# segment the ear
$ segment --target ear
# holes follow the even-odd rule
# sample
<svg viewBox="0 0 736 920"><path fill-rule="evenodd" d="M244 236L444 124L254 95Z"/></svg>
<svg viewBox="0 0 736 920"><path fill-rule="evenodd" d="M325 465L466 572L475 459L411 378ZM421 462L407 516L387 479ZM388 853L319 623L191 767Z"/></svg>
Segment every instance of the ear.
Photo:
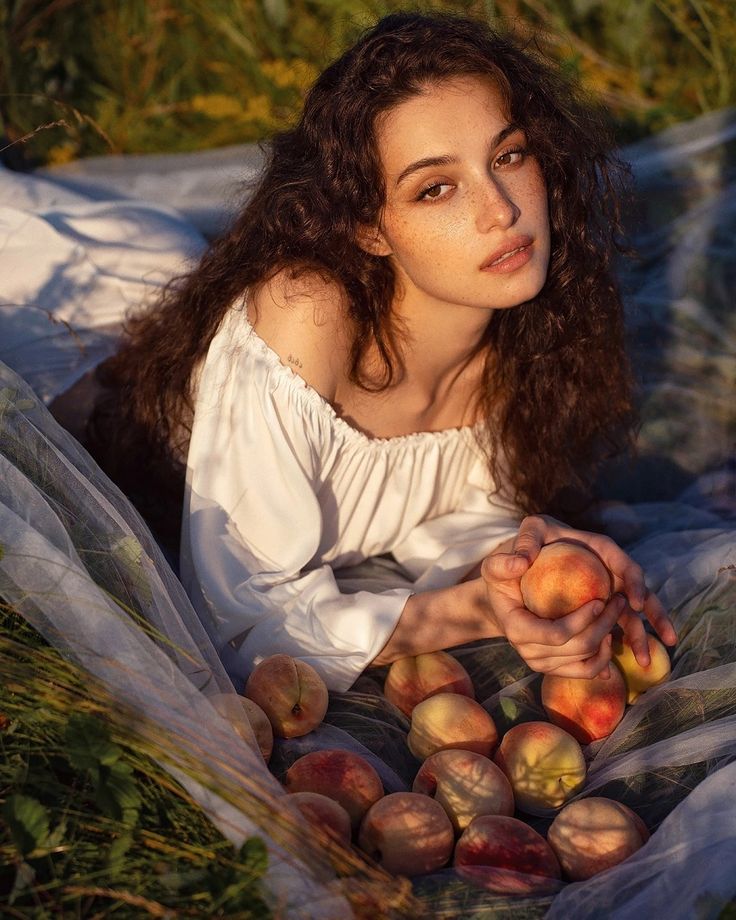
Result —
<svg viewBox="0 0 736 920"><path fill-rule="evenodd" d="M392 249L379 227L372 225L368 225L360 224L356 233L356 240L359 246L368 253L377 256L387 256L392 254Z"/></svg>

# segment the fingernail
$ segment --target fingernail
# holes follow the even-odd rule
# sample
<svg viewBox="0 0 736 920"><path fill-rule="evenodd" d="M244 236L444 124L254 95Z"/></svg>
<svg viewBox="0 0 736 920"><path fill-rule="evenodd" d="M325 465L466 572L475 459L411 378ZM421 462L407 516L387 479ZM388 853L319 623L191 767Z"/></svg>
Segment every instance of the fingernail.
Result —
<svg viewBox="0 0 736 920"><path fill-rule="evenodd" d="M600 677L605 680L609 680L610 678L610 668L608 665L600 672L599 677Z"/></svg>
<svg viewBox="0 0 736 920"><path fill-rule="evenodd" d="M600 615L604 609L604 604L600 602L596 602L593 607L593 615L596 616Z"/></svg>
<svg viewBox="0 0 736 920"><path fill-rule="evenodd" d="M626 603L626 599L622 596L618 596L615 601L615 607L616 611L620 613L623 610Z"/></svg>

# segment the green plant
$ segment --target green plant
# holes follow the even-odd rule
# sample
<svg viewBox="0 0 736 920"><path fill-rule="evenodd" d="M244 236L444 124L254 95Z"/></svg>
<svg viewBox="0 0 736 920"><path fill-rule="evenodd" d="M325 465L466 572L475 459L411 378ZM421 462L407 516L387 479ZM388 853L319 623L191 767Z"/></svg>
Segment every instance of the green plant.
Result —
<svg viewBox="0 0 736 920"><path fill-rule="evenodd" d="M102 688L48 647L25 621L5 605L0 612L0 714L0 889L8 893L4 916L30 918L53 916L104 917L172 916L186 907L186 916L258 918L271 917L261 886L267 860L264 843L253 837L238 850L222 836L195 802L150 753L143 741L123 726L132 716L113 703Z"/></svg>
<svg viewBox="0 0 736 920"><path fill-rule="evenodd" d="M298 111L304 92L320 69L380 16L407 5L399 0L292 0L147 0L8 0L0 9L0 120L6 135L6 157L23 152L28 163L56 163L97 154L192 150L261 140L288 123ZM606 105L620 125L622 138L636 137L707 110L733 104L736 98L728 51L736 45L736 22L730 0L494 0L436 0L409 4L419 9L441 9L478 16L538 44Z"/></svg>

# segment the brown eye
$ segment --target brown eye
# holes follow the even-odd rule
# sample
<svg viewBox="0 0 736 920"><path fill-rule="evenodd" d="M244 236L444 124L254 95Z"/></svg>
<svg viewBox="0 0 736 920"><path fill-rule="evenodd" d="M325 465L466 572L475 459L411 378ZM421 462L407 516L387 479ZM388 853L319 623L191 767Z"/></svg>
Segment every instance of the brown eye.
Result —
<svg viewBox="0 0 736 920"><path fill-rule="evenodd" d="M427 199L436 200L443 197L443 190L451 187L448 183L434 183L421 191L418 197L419 200Z"/></svg>
<svg viewBox="0 0 736 920"><path fill-rule="evenodd" d="M515 164L523 160L525 152L522 148L515 148L515 149L507 151L498 156L494 164L501 167Z"/></svg>

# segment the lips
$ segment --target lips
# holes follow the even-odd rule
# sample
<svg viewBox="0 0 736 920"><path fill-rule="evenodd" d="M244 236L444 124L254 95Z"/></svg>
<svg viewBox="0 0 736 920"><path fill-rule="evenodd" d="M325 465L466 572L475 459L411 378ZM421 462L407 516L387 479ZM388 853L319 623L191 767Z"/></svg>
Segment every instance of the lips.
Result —
<svg viewBox="0 0 736 920"><path fill-rule="evenodd" d="M521 236L508 240L488 257L481 266L481 270L497 268L512 260L521 252L525 252L533 243L533 239L528 236Z"/></svg>

